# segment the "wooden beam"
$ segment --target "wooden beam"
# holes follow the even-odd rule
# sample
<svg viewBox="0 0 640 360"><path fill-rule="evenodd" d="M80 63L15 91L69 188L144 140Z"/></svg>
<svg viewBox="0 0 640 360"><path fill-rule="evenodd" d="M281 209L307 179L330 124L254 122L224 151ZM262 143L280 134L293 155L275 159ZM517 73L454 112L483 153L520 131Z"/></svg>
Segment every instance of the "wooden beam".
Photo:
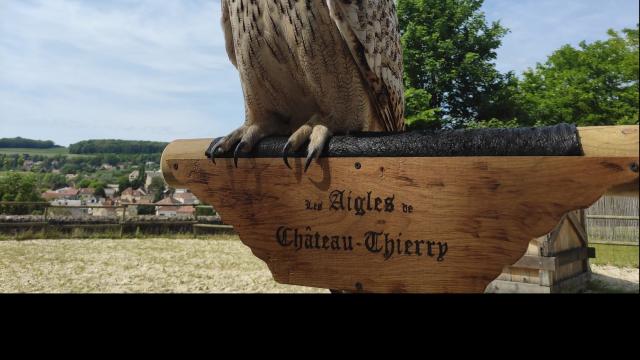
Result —
<svg viewBox="0 0 640 360"><path fill-rule="evenodd" d="M586 225L581 223L577 216L573 213L568 213L567 216L569 222L572 226L572 227L578 236L581 243L586 246L588 243L588 235L584 227Z"/></svg>
<svg viewBox="0 0 640 360"><path fill-rule="evenodd" d="M608 126L586 127L577 128L580 137L585 156L590 157L632 157L637 156L640 150L639 143L639 131L640 127L636 125L628 126Z"/></svg>
<svg viewBox="0 0 640 360"><path fill-rule="evenodd" d="M591 127L582 127L578 128L578 132L584 151L586 157L637 157L639 152L640 143L639 136L639 126L634 125L632 126L613 126ZM170 186L175 187L180 185L173 176L171 169L166 168L167 161L174 160L206 160L205 152L213 140L209 138L207 139L177 140L168 145L162 155L161 163L162 165L162 171L166 181ZM628 184L624 184L617 186L618 192L627 191L637 191L638 187L638 182L632 182Z"/></svg>
<svg viewBox="0 0 640 360"><path fill-rule="evenodd" d="M212 139L175 141L168 146L162 156L162 171L170 186L188 188L200 199L215 206L225 223L233 225L243 243L250 247L255 255L266 262L277 282L347 291L382 292L482 292L502 271L504 267L517 262L524 256L531 240L549 233L567 212L589 207L612 186L638 181L638 171L632 166L638 162L637 133L631 129L601 129L612 136L613 140L594 135L593 130L581 131L586 156L555 156L389 157L321 157L305 174L303 157L291 157L291 170L278 158L243 157L236 169L233 159L219 158L214 165L204 154ZM585 258L588 254L562 254L562 262Z"/></svg>
<svg viewBox="0 0 640 360"><path fill-rule="evenodd" d="M584 247L582 248L576 248L557 253L555 257L558 267L561 266L566 265L571 263L588 259L591 257L595 257L595 248L588 248Z"/></svg>

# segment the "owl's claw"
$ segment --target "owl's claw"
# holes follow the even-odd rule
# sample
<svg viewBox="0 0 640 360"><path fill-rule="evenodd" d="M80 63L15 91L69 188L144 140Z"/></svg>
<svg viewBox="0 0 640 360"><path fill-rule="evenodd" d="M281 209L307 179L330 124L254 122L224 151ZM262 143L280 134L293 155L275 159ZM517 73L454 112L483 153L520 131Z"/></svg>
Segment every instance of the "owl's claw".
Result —
<svg viewBox="0 0 640 360"><path fill-rule="evenodd" d="M304 172L306 173L312 162L315 158L318 151L317 149L312 149L314 150L310 153L308 155L306 159Z"/></svg>
<svg viewBox="0 0 640 360"><path fill-rule="evenodd" d="M234 152L234 163L236 168L238 168L238 160L240 152L247 146L247 143L245 141L241 141L237 146Z"/></svg>
<svg viewBox="0 0 640 360"><path fill-rule="evenodd" d="M287 142L283 150L283 158L284 162L289 169L292 169L291 165L289 163L288 158L288 154L292 146L291 142Z"/></svg>
<svg viewBox="0 0 640 360"><path fill-rule="evenodd" d="M220 145L220 141L213 141L210 145L205 154L213 163L214 164L216 164L215 157L223 152Z"/></svg>

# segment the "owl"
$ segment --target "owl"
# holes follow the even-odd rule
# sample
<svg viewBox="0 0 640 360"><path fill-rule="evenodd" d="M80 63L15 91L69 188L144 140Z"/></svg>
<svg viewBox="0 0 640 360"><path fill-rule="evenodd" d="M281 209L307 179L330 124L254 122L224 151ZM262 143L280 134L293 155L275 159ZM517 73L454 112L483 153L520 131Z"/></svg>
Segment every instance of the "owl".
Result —
<svg viewBox="0 0 640 360"><path fill-rule="evenodd" d="M290 138L282 150L284 162L290 167L287 155L307 145L306 172L312 162L319 157L331 136L356 132L394 132L404 130L404 108L402 55L399 27L394 0L222 0L222 23L228 57L239 72L245 103L245 121L242 126L209 146L205 154L215 162L215 157L233 150L236 168L240 153L249 152L262 139L269 136L286 136Z"/></svg>

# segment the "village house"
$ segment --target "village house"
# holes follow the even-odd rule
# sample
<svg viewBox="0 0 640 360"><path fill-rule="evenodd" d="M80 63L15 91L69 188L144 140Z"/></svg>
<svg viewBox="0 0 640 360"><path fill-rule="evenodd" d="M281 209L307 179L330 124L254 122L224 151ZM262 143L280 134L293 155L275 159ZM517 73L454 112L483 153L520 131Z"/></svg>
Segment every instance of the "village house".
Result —
<svg viewBox="0 0 640 360"><path fill-rule="evenodd" d="M168 197L162 200L155 203L156 205L156 216L173 217L177 217L181 211L180 206L174 206L177 205L181 205L181 203L177 200L172 197Z"/></svg>
<svg viewBox="0 0 640 360"><path fill-rule="evenodd" d="M115 197L116 193L117 193L117 189L107 188L105 188L104 191L105 191L105 195L107 198L111 198Z"/></svg>
<svg viewBox="0 0 640 360"><path fill-rule="evenodd" d="M142 189L135 190L131 188L127 188L122 192L120 197L121 201L134 204L140 202L140 201L143 197L147 196L147 193Z"/></svg>
<svg viewBox="0 0 640 360"><path fill-rule="evenodd" d="M181 204L188 205L198 205L201 203L200 202L194 194L190 192L183 192L179 193L175 193L173 197L181 203Z"/></svg>
<svg viewBox="0 0 640 360"><path fill-rule="evenodd" d="M89 214L88 208L75 208L83 205L81 200L71 200L59 199L51 202L51 205L55 207L65 207L65 209L55 208L50 208L49 213L53 215L80 217L85 216Z"/></svg>
<svg viewBox="0 0 640 360"><path fill-rule="evenodd" d="M80 200L79 195L79 190L75 188L71 187L68 187L60 189L54 191L50 190L45 192L40 196L47 201L60 200Z"/></svg>
<svg viewBox="0 0 640 360"><path fill-rule="evenodd" d="M98 208L90 209L91 216L102 217L114 217L118 215L118 209L114 207L117 203L112 199L105 199L96 205L105 206L105 208Z"/></svg>
<svg viewBox="0 0 640 360"><path fill-rule="evenodd" d="M148 189L152 182L154 178L162 178L164 182L164 179L161 171L147 171L145 172L146 176L145 187L146 188ZM166 187L166 182L165 185Z"/></svg>
<svg viewBox="0 0 640 360"><path fill-rule="evenodd" d="M78 196L79 196L81 200L86 200L86 198L91 197L94 195L95 191L95 189L89 188L80 188L78 192Z"/></svg>
<svg viewBox="0 0 640 360"><path fill-rule="evenodd" d="M136 180L139 176L140 175L140 171L138 170L134 170L129 176L128 178L130 182L132 182Z"/></svg>

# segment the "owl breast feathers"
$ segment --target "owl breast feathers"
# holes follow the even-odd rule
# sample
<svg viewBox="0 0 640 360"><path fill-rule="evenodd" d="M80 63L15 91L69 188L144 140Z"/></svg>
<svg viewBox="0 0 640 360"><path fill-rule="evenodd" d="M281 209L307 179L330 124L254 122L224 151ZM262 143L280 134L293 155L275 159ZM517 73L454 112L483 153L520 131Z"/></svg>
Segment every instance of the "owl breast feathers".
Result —
<svg viewBox="0 0 640 360"><path fill-rule="evenodd" d="M248 151L263 137L273 135L291 135L285 151L285 163L287 151L297 149L309 140L307 167L311 159L318 157L328 138L334 134L361 131L400 131L404 129L404 110L402 58L399 29L394 0L222 0L222 23L229 58L239 71L245 100L246 119L243 126L209 148L209 154L212 158L237 144L236 151Z"/></svg>

